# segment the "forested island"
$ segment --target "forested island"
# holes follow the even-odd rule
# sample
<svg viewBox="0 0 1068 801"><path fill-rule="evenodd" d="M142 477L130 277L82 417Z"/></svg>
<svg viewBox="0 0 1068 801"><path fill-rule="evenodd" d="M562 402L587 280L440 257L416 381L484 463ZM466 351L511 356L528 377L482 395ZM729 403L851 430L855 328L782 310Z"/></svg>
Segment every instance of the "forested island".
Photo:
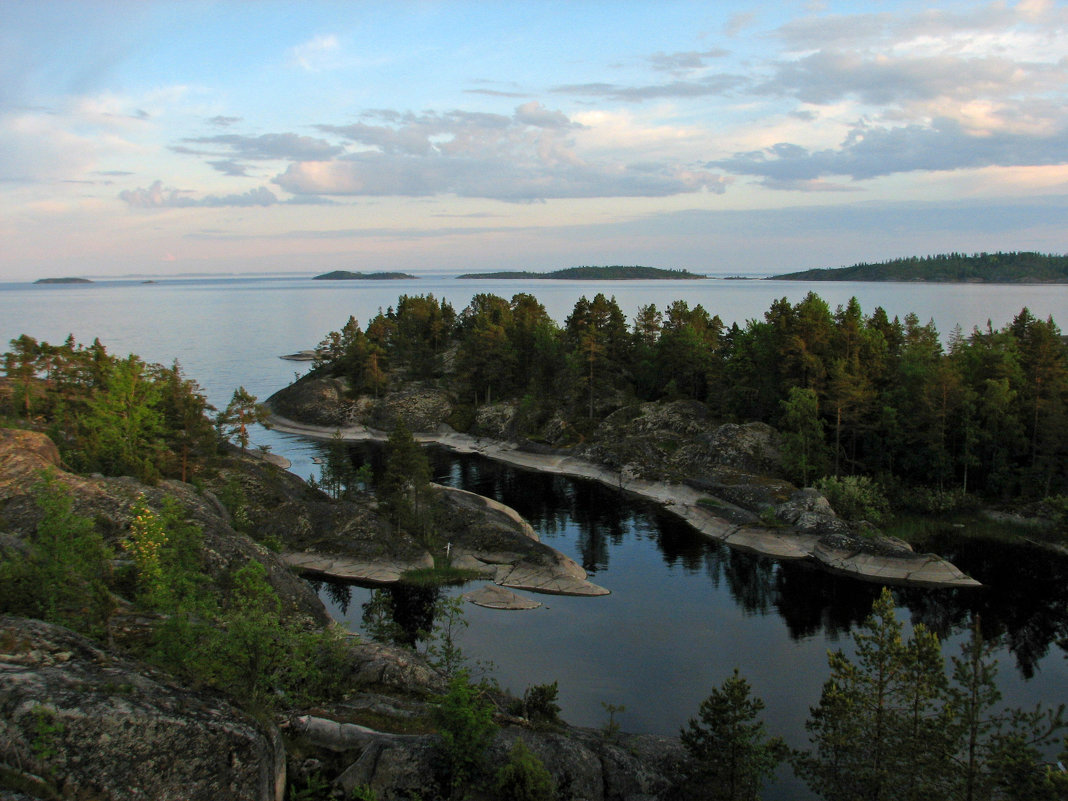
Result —
<svg viewBox="0 0 1068 801"><path fill-rule="evenodd" d="M77 277L59 277L57 278L45 278L37 279L33 284L52 284L56 285L69 284L88 284L93 282L89 279Z"/></svg>
<svg viewBox="0 0 1068 801"><path fill-rule="evenodd" d="M957 253L920 257L911 257L876 263L861 263L849 267L815 269L772 276L774 280L828 281L902 281L968 283L1068 283L1068 256L1043 254L1032 252L999 252L968 255Z"/></svg>
<svg viewBox="0 0 1068 801"><path fill-rule="evenodd" d="M392 280L413 279L416 277L407 273L397 272L380 272L366 273L340 270L336 270L327 273L314 276L312 280Z"/></svg>
<svg viewBox="0 0 1068 801"><path fill-rule="evenodd" d="M343 378L351 396L380 395L409 381L432 382L451 397L447 422L457 431L466 432L489 407L508 414L510 435L560 448L587 442L603 423L638 415L643 402L698 402L708 419L721 423L763 423L775 427L782 438L785 476L808 486L818 480L878 486L879 506L921 510L981 502L1034 502L1068 492L1068 348L1055 321L1037 319L1025 308L1005 328L950 332L948 348L932 322L923 323L914 315L891 319L881 307L866 313L855 299L833 310L814 292L795 304L781 298L759 319L727 327L716 314L678 299L663 311L650 303L629 321L614 300L602 294L580 299L561 327L534 296L520 292L510 299L479 293L463 311L431 296L405 296L361 327L355 319L326 337L317 349L317 375Z"/></svg>
<svg viewBox="0 0 1068 801"><path fill-rule="evenodd" d="M669 269L644 266L579 266L547 272L515 271L502 271L482 273L471 273L459 275L458 279L496 279L500 280L519 279L595 280L680 280L703 279L708 277L680 269Z"/></svg>

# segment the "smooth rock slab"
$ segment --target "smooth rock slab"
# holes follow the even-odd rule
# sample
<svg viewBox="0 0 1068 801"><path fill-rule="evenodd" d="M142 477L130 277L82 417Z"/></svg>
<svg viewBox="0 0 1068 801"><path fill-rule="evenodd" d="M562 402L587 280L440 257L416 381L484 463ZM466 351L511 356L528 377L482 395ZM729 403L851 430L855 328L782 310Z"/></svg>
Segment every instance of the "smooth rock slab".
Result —
<svg viewBox="0 0 1068 801"><path fill-rule="evenodd" d="M430 568L434 567L432 557L428 554L421 560L410 562L383 560L368 561L336 556L313 553L300 553L291 552L279 554L282 561L300 571L335 578L383 584L394 583L400 580L402 574L410 570Z"/></svg>
<svg viewBox="0 0 1068 801"><path fill-rule="evenodd" d="M540 602L520 596L502 587L489 584L478 589L464 594L464 598L476 605L491 609L510 610L524 610L533 609L543 606Z"/></svg>
<svg viewBox="0 0 1068 801"><path fill-rule="evenodd" d="M860 578L874 581L936 587L975 587L982 586L979 582L966 575L950 563L933 554L918 555L914 557L889 557L833 548L820 542L813 550L813 558L827 569Z"/></svg>
<svg viewBox="0 0 1068 801"><path fill-rule="evenodd" d="M573 457L550 454L536 454L518 450L518 443L484 440L442 428L433 433L417 433L413 435L418 442L434 442L459 453L477 453L487 458L522 468L594 480L611 487L634 493L660 504L668 511L684 519L705 535L734 547L783 559L811 559L829 571L842 573L860 579L945 587L973 587L982 585L945 560L930 555L931 564L883 556L827 553L816 537L787 530L783 532L757 527L739 527L711 513L700 505L700 499L709 495L684 485L629 478L620 473ZM270 421L276 429L326 441L339 429L300 423L273 414ZM358 425L340 428L339 434L345 441L386 440L387 433ZM551 593L557 590L498 580L498 584ZM606 594L598 593L564 591L560 594Z"/></svg>
<svg viewBox="0 0 1068 801"><path fill-rule="evenodd" d="M500 586L549 594L592 597L608 595L610 591L587 580L563 573L552 573L539 566L521 563L514 566L499 566L494 582Z"/></svg>

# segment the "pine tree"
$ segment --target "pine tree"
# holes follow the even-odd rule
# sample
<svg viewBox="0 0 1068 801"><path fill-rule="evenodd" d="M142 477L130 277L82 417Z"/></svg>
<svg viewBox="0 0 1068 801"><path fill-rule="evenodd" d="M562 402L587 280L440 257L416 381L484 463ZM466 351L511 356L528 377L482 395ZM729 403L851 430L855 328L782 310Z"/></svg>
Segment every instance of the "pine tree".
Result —
<svg viewBox="0 0 1068 801"><path fill-rule="evenodd" d="M939 755L944 753L926 738L937 733L941 704L937 701L943 679L943 665L937 639L919 624L908 641L903 638L903 626L895 617L893 595L885 587L868 617L854 635L856 657L852 661L840 650L828 656L832 674L806 726L815 750L795 755L795 768L800 777L827 801L881 801L930 798L945 767Z"/></svg>
<svg viewBox="0 0 1068 801"><path fill-rule="evenodd" d="M757 719L764 708L763 700L751 697L749 684L736 670L700 704L698 719L691 718L679 735L693 763L691 782L699 785L702 798L729 801L752 801L758 798L761 787L782 759L784 746L780 738L767 738L763 722Z"/></svg>
<svg viewBox="0 0 1068 801"><path fill-rule="evenodd" d="M386 444L386 469L376 494L385 507L394 525L409 528L415 533L425 534L430 526L430 468L427 458L403 421L398 421Z"/></svg>

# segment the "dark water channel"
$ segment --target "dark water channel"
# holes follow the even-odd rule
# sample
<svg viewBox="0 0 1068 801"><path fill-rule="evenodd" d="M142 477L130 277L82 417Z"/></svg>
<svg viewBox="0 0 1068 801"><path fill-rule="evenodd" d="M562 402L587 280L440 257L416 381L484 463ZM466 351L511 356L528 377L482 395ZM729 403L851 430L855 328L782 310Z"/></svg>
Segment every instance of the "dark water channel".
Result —
<svg viewBox="0 0 1068 801"><path fill-rule="evenodd" d="M563 716L574 724L601 727L608 721L604 703L626 707L616 718L629 731L676 734L708 693L738 667L765 703L767 727L797 747L806 744L804 722L827 675L826 651L839 648L851 652L850 630L868 614L880 585L832 576L800 563L782 563L709 542L680 520L653 505L592 482L519 470L480 458L430 450L435 480L497 499L523 514L545 542L581 563L594 581L613 593L601 599L535 595L545 606L533 611L505 612L464 605L469 627L461 636L460 646L470 658L493 661L498 682L520 695L527 685L558 681ZM1068 558L1031 548L962 540L929 543L987 586L979 590L895 589L899 619L926 624L943 638L945 656L956 655L973 615L978 614L987 637L999 637L999 683L1007 704L1025 706L1068 701ZM323 585L320 593L336 617L358 632L370 589L350 585ZM412 621L420 618L433 593L398 591L397 601ZM800 788L787 778L768 798L801 798ZM364 447L352 451L354 462L380 462L379 449Z"/></svg>

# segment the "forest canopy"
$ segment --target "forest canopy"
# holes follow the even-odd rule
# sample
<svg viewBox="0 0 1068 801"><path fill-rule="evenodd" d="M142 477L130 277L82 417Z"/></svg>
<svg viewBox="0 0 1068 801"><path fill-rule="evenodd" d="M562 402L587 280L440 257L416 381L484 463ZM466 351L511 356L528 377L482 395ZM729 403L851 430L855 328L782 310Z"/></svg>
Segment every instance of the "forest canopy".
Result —
<svg viewBox="0 0 1068 801"><path fill-rule="evenodd" d="M905 258L877 263L861 263L849 267L816 269L773 276L777 280L835 281L908 281L986 283L1068 283L1068 256L1042 254L1033 252L998 252L968 255L957 253Z"/></svg>
<svg viewBox="0 0 1068 801"><path fill-rule="evenodd" d="M522 434L535 441L550 418L565 419L578 438L587 435L608 413L642 401L690 399L702 402L722 422L763 421L780 429L795 481L809 481L824 476L868 475L883 482L975 493L995 499L1040 498L1068 490L1068 346L1052 318L1042 321L1023 308L1006 327L951 331L946 345L932 322L923 323L913 314L891 319L881 307L865 313L856 299L834 309L813 292L795 304L782 297L760 318L727 327L717 315L679 299L662 310L649 303L628 320L614 299L601 294L580 298L562 325L557 324L534 296L522 292L509 299L478 293L461 312L431 296L402 296L396 306L378 314L363 329L354 318L319 344L316 364L319 372L347 378L353 394L380 394L404 380L437 381L450 387L472 419L475 407L506 399L520 404ZM462 431L465 417L461 412L451 421Z"/></svg>

